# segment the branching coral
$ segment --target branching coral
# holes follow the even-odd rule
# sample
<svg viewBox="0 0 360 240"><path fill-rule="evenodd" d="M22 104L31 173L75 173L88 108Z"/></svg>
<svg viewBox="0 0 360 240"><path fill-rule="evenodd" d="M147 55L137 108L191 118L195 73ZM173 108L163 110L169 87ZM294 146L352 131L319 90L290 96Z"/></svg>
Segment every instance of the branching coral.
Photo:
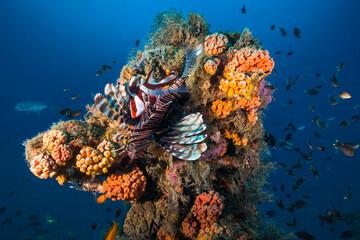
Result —
<svg viewBox="0 0 360 240"><path fill-rule="evenodd" d="M107 180L103 182L103 193L105 193L107 198L114 200L112 201L119 200L123 200L127 201L132 202L136 201L144 192L146 187L146 179L142 172L137 168L128 174L113 174L107 178Z"/></svg>

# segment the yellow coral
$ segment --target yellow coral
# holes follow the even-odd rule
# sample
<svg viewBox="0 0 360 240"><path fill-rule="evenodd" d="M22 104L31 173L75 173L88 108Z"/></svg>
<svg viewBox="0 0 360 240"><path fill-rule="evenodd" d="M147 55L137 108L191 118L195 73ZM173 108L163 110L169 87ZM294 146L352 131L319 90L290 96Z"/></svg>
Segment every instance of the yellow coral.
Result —
<svg viewBox="0 0 360 240"><path fill-rule="evenodd" d="M236 145L240 145L247 146L248 139L246 138L240 138L242 137L238 136L238 133L231 133L229 130L225 129L225 131L224 136L229 139L233 139L232 140L235 146Z"/></svg>
<svg viewBox="0 0 360 240"><path fill-rule="evenodd" d="M207 73L212 74L210 75L214 75L216 73L217 67L218 66L214 60L209 60L205 63L204 67Z"/></svg>
<svg viewBox="0 0 360 240"><path fill-rule="evenodd" d="M97 146L97 149L87 146L80 150L80 154L76 155L76 165L80 170L80 171L89 175L97 175L108 172L108 168L111 167L115 157L117 157L117 153L115 152L112 144L109 141L105 140Z"/></svg>

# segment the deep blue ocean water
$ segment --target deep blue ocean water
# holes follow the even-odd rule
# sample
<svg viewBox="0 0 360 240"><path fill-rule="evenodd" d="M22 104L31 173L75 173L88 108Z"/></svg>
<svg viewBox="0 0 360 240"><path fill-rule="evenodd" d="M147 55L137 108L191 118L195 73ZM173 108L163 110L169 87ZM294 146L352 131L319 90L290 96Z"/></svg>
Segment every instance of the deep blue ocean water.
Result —
<svg viewBox="0 0 360 240"><path fill-rule="evenodd" d="M123 203L110 201L103 205L97 205L90 193L78 191L58 185L55 180L42 180L35 177L29 170L25 162L22 142L49 128L53 122L66 119L50 106L39 114L21 112L14 109L15 105L22 101L38 101L57 108L85 109L85 105L93 103L92 93L102 92L106 83L115 82L131 51L136 49L135 41L140 40L139 49L143 47L149 29L156 14L174 7L184 13L195 12L205 15L212 31L239 31L248 26L256 39L260 39L275 61L276 75L272 74L268 80L279 89L274 94L275 99L264 112L264 125L266 130L277 138L277 145L289 132L282 131L291 121L296 127L305 126L303 130L295 132L291 141L305 152L309 152L308 141L314 146L311 164L304 161L304 168L294 171L298 174L295 178L284 173L284 169L275 164L278 168L269 178L270 188L277 187L272 200L283 200L286 205L306 194L310 196L307 207L296 210L294 214L279 209L275 203L262 204L260 209L264 212L274 209L278 213L273 219L286 230L297 232L305 229L319 239L340 239L340 233L350 228L345 223L339 222L332 226L336 231L329 232L330 225L321 226L317 214L325 215L327 209L338 209L342 213L350 213L360 210L359 174L360 170L359 157L349 157L334 149L333 144L336 139L347 142L360 142L360 122L356 121L345 127L337 126L340 122L360 113L360 107L355 109L360 100L359 68L360 4L356 0L336 1L332 0L326 1L299 0L289 1L183 1L179 2L161 1L77 1L5 0L0 2L0 37L1 123L0 149L1 154L0 181L1 192L0 207L7 206L5 212L0 215L0 239L56 239L101 239L101 230L107 230L117 209L124 207ZM298 152L284 150L278 146L271 150L273 161L291 166L297 163ZM30 214L36 214L41 225L38 230L48 230L49 234L37 234L33 227L28 226ZM328 95L336 96L344 91L349 92L353 98L344 100L338 99L338 104L332 107L328 100ZM338 74L340 88L331 87L330 79L341 61L346 64ZM304 176L308 177L297 193L292 193L291 188L297 179ZM318 85L324 85L317 96L308 96L303 92ZM321 129L311 120L316 116L326 121L327 129ZM113 69L96 77L95 73L104 64L112 65ZM293 79L301 74L295 85L287 91L286 86L289 76ZM314 178L309 168L312 164L320 173L320 179ZM52 224L44 220L47 214L58 218L58 222ZM292 220L294 215L297 220L297 227L291 228L284 223ZM297 39L292 32L295 26L301 30L301 38ZM327 146L326 153L316 150L317 145ZM281 37L279 26L287 31L287 37ZM95 221L99 224L98 230L91 230L91 224ZM314 102L317 111L311 112L307 107ZM348 200L343 199L349 190L353 196ZM314 131L320 132L321 139L314 137ZM245 3L247 12L242 15L241 10ZM70 99L75 93L80 95L76 100ZM284 193L279 189L281 184L285 185ZM315 77L315 73L322 73L323 77ZM284 196L288 193L293 194L290 199ZM13 216L18 211L23 213L19 216ZM274 23L276 27L272 32L270 28ZM5 219L11 219L11 224L6 223ZM289 99L294 104L286 104ZM125 214L120 217L123 223ZM287 55L291 50L294 55ZM278 50L283 53L275 55Z"/></svg>

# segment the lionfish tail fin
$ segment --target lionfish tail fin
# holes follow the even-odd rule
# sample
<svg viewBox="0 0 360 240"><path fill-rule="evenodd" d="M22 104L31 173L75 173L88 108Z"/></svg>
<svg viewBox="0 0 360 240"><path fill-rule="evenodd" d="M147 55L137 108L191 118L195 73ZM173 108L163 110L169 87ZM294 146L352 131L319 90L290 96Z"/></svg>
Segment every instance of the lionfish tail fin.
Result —
<svg viewBox="0 0 360 240"><path fill-rule="evenodd" d="M190 74L194 67L198 57L202 52L203 51L203 47L202 44L200 44L195 47L194 46L190 46L186 48L186 58L185 69L181 78L187 78L189 74Z"/></svg>
<svg viewBox="0 0 360 240"><path fill-rule="evenodd" d="M202 152L203 152L207 149L207 145L203 141L206 139L207 135L202 132L206 130L206 126L203 122L202 116L199 112L194 114L190 114L184 117L165 133L160 140L166 151L179 158L183 160L187 160L191 161L196 160L200 157Z"/></svg>

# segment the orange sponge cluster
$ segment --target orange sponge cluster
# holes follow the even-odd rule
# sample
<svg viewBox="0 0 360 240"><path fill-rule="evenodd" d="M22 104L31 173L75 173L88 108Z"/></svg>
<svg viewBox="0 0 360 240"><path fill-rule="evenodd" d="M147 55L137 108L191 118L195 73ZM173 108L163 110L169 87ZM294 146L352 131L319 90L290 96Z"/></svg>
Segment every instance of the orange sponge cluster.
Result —
<svg viewBox="0 0 360 240"><path fill-rule="evenodd" d="M214 60L209 59L205 64L204 67L207 73L212 74L210 75L214 75L216 72L217 68L221 61L220 59L216 58L214 58Z"/></svg>
<svg viewBox="0 0 360 240"><path fill-rule="evenodd" d="M97 175L108 172L108 168L111 167L114 160L117 156L117 154L114 149L113 145L109 141L105 140L99 144L96 149L89 146L84 147L80 150L80 154L76 155L76 165L80 170L80 171L89 175Z"/></svg>
<svg viewBox="0 0 360 240"><path fill-rule="evenodd" d="M214 55L222 53L226 48L228 41L227 37L225 35L218 33L214 33L214 34L207 36L205 39L204 47L206 52L210 55Z"/></svg>
<svg viewBox="0 0 360 240"><path fill-rule="evenodd" d="M211 190L208 194L204 192L196 197L195 202L192 208L192 213L193 215L197 220L200 224L201 229L211 228L210 227L211 225L216 222L219 216L221 215L223 207L223 203L224 199L223 197L219 195L219 193L212 191Z"/></svg>
<svg viewBox="0 0 360 240"><path fill-rule="evenodd" d="M57 146L66 142L67 141L67 137L64 132L57 130L50 130L43 135L43 146L48 149L51 150L53 150L55 146Z"/></svg>
<svg viewBox="0 0 360 240"><path fill-rule="evenodd" d="M246 92L250 90L248 86L252 79L243 73L238 73L235 75L231 73L227 73L226 76L227 79L221 79L219 88L222 92L227 94L229 98L234 97L241 96L246 94Z"/></svg>
<svg viewBox="0 0 360 240"><path fill-rule="evenodd" d="M235 75L238 73L244 73L248 71L253 71L259 68L266 75L270 74L274 66L274 62L272 58L270 58L268 50L260 50L254 49L247 47L237 50L235 48L234 52L229 54L228 56L231 60L225 67L224 71L224 75L226 78L228 74L231 73Z"/></svg>
<svg viewBox="0 0 360 240"><path fill-rule="evenodd" d="M243 138L239 137L237 133L232 133L226 129L225 128L225 132L224 136L229 139L233 139L232 140L235 146L236 145L243 145L244 147L247 146L248 139L247 138Z"/></svg>
<svg viewBox="0 0 360 240"><path fill-rule="evenodd" d="M137 168L128 174L113 174L109 177L103 183L103 187L102 192L106 194L106 197L112 199L113 201L118 200L123 200L133 202L140 198L140 196L144 193L146 186L146 179L142 171L139 170L139 168Z"/></svg>
<svg viewBox="0 0 360 240"><path fill-rule="evenodd" d="M54 177L56 174L55 168L56 170L57 166L54 160L48 155L41 154L36 156L30 161L30 171L36 176L42 179L45 179L49 177Z"/></svg>
<svg viewBox="0 0 360 240"><path fill-rule="evenodd" d="M188 217L190 218L185 218L183 222L182 223L182 232L186 237L190 238L194 238L197 234L199 230L200 227L197 221L192 217Z"/></svg>

